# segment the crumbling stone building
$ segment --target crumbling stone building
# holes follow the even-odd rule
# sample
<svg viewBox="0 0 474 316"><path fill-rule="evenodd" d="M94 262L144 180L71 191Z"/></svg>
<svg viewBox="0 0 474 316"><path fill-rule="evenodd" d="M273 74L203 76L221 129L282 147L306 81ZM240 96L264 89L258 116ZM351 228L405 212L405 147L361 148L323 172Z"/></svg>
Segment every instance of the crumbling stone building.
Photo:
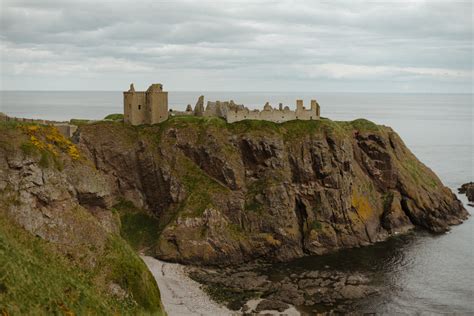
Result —
<svg viewBox="0 0 474 316"><path fill-rule="evenodd" d="M303 100L296 100L296 110L294 111L287 106L283 107L284 106L280 103L278 108L273 108L267 101L262 111L258 110L251 110L243 105L237 104L232 100L228 101L208 101L206 107L204 107L204 96L200 96L193 111L188 108L186 112L180 112L176 115L191 115L209 117L215 116L223 118L229 123L245 120L262 120L271 121L276 123L280 123L292 120L316 120L320 119L320 107L316 100L311 100L311 104L309 109L306 109L303 104Z"/></svg>
<svg viewBox="0 0 474 316"><path fill-rule="evenodd" d="M168 110L168 97L167 92L163 92L161 84L152 84L146 92L136 92L132 83L128 92L124 92L124 121L133 125L148 124L155 124L166 120L168 115L177 116L189 116L220 117L224 119L229 123L245 120L264 120L279 123L294 120L316 120L320 119L320 107L316 100L311 100L310 108L306 109L303 104L303 100L296 100L296 110L292 110L287 106L284 107L280 102L278 108L274 108L267 102L262 111L258 110L251 110L243 105L234 103L234 101L208 101L206 107L204 107L204 96L199 97L194 110L189 104L185 111L178 111Z"/></svg>
<svg viewBox="0 0 474 316"><path fill-rule="evenodd" d="M135 91L133 83L132 83L128 91L123 92L124 98L124 122L134 125L149 124L154 124L162 122L168 119L168 92L163 91L162 84L153 84L145 91Z"/></svg>

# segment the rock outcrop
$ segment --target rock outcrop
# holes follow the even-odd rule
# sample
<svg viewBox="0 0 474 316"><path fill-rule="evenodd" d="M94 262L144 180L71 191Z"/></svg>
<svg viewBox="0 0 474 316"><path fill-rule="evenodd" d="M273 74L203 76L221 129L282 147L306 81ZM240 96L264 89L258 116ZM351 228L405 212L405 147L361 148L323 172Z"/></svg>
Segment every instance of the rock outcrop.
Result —
<svg viewBox="0 0 474 316"><path fill-rule="evenodd" d="M459 193L461 194L465 194L467 197L469 202L474 202L474 182L470 182L462 185L458 190Z"/></svg>
<svg viewBox="0 0 474 316"><path fill-rule="evenodd" d="M235 310L245 310L245 304L252 298L264 298L256 307L256 312L264 310L275 310L282 312L292 305L300 307L305 306L322 309L333 308L336 304L337 308L336 312L346 312L350 310L353 303L369 296L378 294L382 289L379 285L373 285L372 276L356 272L346 272L334 270L311 270L297 274L292 274L280 280L270 280L269 276L256 269L244 266L220 269L206 269L192 267L188 268L190 277L204 285L209 293L215 298L225 303L228 308ZM315 313L322 311L314 310Z"/></svg>
<svg viewBox="0 0 474 316"><path fill-rule="evenodd" d="M56 127L14 123L0 126L0 286L5 290L0 292L0 307L2 314L112 314L118 311L125 313L161 312L159 293L156 283L144 264L119 235L119 218L110 210L115 201L111 185L116 179L96 169L93 163L85 158L71 141L61 135Z"/></svg>
<svg viewBox="0 0 474 316"><path fill-rule="evenodd" d="M110 122L82 126L76 135L78 146L99 171L113 179L109 183L112 196L125 199L155 215L161 223L157 230L155 246L149 250L149 254L167 260L188 263L226 265L262 258L266 260L284 261L310 254L322 254L342 248L364 246L417 227L437 233L447 231L450 225L461 223L468 215L461 203L431 170L418 161L392 129L361 120L350 122L335 122L325 119L318 121L294 121L281 124L256 121L246 121L230 124L215 118L183 118L175 117L162 124L138 128Z"/></svg>

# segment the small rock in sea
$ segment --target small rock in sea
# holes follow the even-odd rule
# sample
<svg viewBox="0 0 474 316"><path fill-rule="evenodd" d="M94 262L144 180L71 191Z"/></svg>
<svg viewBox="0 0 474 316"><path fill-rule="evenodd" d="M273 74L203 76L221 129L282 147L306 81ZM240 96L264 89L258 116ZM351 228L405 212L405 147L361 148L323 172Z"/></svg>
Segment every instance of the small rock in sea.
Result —
<svg viewBox="0 0 474 316"><path fill-rule="evenodd" d="M465 194L467 197L469 202L474 202L474 182L464 183L459 189L458 187L458 192L461 194ZM467 204L470 206L472 206L472 204Z"/></svg>

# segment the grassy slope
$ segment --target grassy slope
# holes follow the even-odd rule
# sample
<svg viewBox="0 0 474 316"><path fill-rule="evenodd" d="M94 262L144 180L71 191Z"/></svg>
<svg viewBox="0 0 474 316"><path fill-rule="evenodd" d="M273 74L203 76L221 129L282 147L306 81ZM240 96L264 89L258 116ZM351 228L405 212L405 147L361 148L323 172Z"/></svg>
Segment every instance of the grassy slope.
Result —
<svg viewBox="0 0 474 316"><path fill-rule="evenodd" d="M121 235L136 251L147 251L147 249L154 246L154 244L158 238L160 231L160 224L159 220L146 212L145 211L135 207L131 202L123 200L112 208L120 215L121 229Z"/></svg>
<svg viewBox="0 0 474 316"><path fill-rule="evenodd" d="M16 201L3 199L0 191L0 315L44 315L73 313L79 315L110 315L114 314L129 315L143 314L156 315L164 314L160 299L159 290L155 280L143 262L128 244L119 236L111 234L108 239L105 250L97 254L97 263L94 269L85 269L59 252L55 245L34 236L14 223L4 211L3 207L15 206ZM8 122L0 122L0 132L10 136L0 140L0 146L9 152L19 146L24 154L28 154L29 148L22 135L25 126L34 126L34 124L23 124ZM117 284L131 295L120 299L111 295L108 286L111 282ZM37 154L37 148L29 154Z"/></svg>
<svg viewBox="0 0 474 316"><path fill-rule="evenodd" d="M77 314L134 314L138 313L153 314L162 314L157 286L153 278L145 268L144 264L123 240L117 237L111 237L105 255L101 258L97 268L93 271L83 271L57 252L51 244L33 236L7 219L5 216L0 216L0 312L13 315L18 314L43 315L72 313ZM103 280L103 276L114 281L123 287L130 289L138 306L130 298L123 300L116 299L106 294L102 284L97 284L98 279Z"/></svg>

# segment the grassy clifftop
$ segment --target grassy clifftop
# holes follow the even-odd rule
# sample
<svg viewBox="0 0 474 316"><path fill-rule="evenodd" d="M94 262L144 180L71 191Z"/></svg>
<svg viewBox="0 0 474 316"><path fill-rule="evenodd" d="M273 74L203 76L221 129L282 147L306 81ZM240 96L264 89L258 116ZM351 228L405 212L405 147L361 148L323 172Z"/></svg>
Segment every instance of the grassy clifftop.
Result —
<svg viewBox="0 0 474 316"><path fill-rule="evenodd" d="M78 146L95 159L97 168L116 177L117 189L129 203L128 207L121 206L121 214L126 224L122 232L135 246L163 259L194 263L217 264L250 260L257 257L280 261L302 256L308 253L319 254L347 247L358 247L419 226L432 231L445 231L453 224L460 223L467 214L462 206L431 170L418 161L395 132L390 128L362 119L346 122L323 119L315 121L292 121L279 124L265 121L249 120L229 124L223 119L212 117L176 116L156 125L133 126L119 122L98 122L82 126L78 134ZM133 204L133 211L127 209Z"/></svg>

